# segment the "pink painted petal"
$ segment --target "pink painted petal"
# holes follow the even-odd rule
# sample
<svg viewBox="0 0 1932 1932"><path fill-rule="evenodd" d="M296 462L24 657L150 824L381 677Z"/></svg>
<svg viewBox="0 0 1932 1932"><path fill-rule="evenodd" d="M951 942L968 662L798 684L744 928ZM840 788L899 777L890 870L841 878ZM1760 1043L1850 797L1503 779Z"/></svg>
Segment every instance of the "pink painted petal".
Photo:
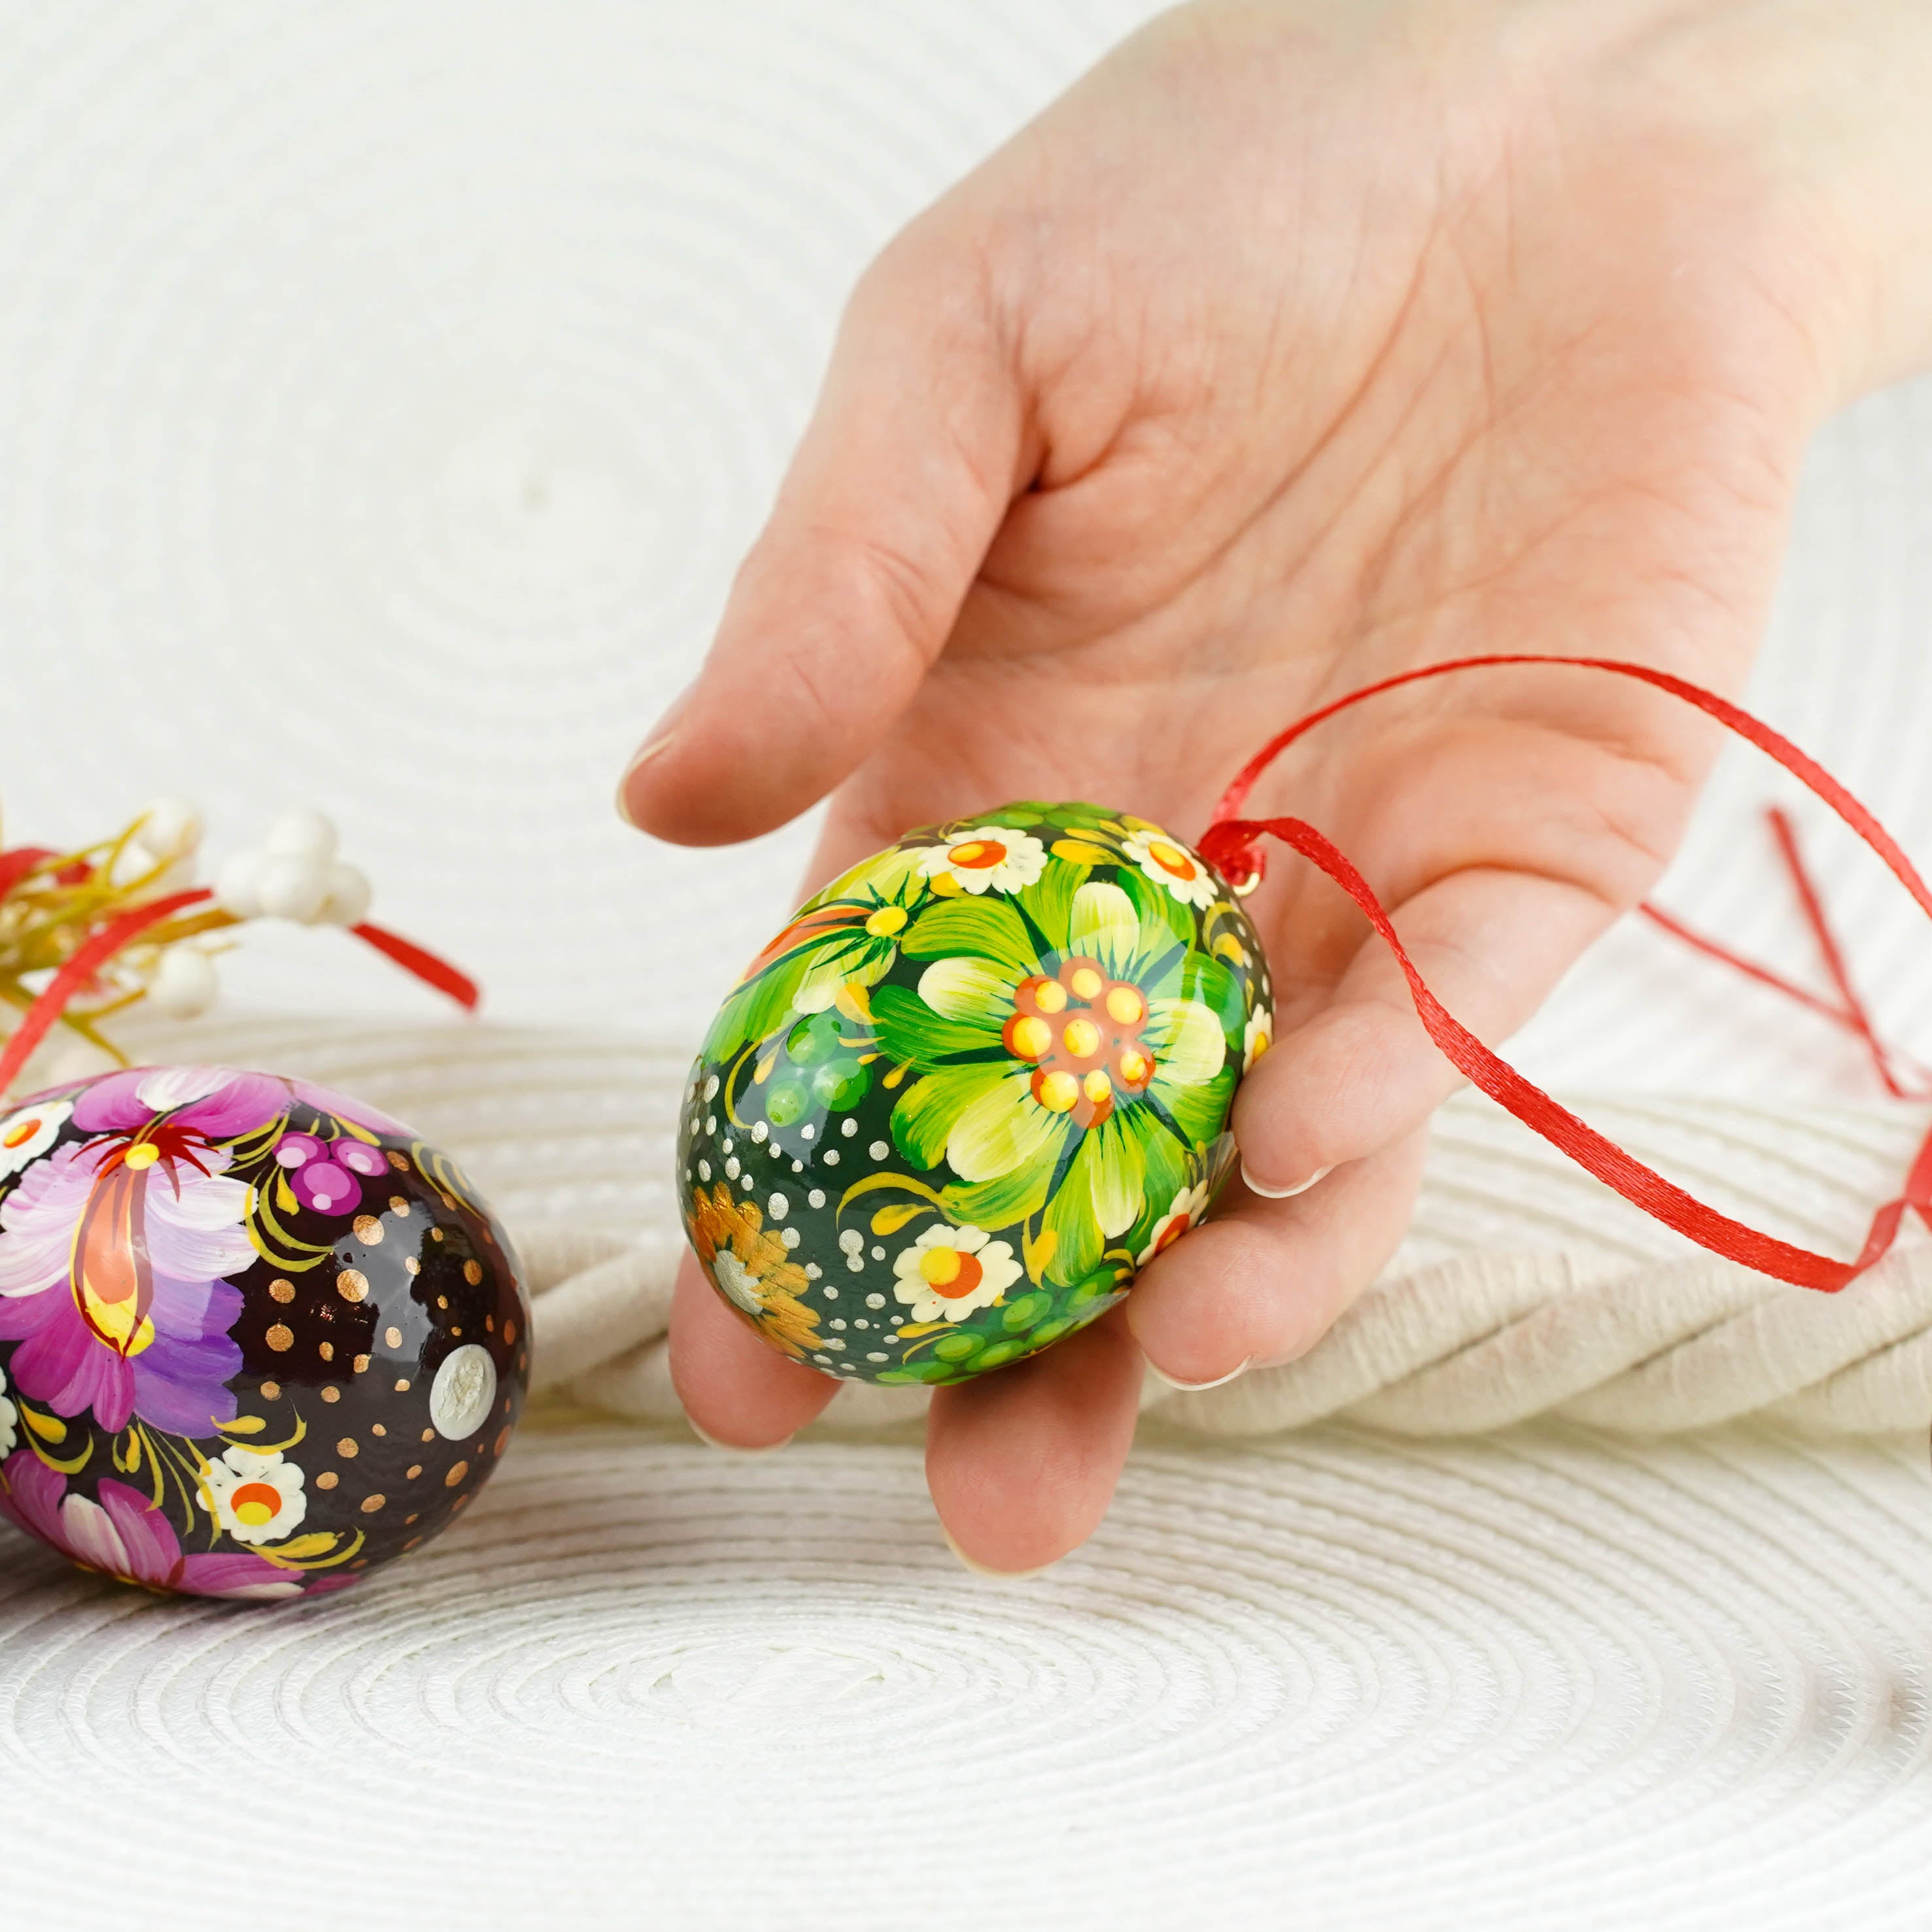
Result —
<svg viewBox="0 0 1932 1932"><path fill-rule="evenodd" d="M175 1586L183 1592L200 1595L260 1600L280 1600L303 1594L302 1583L293 1573L251 1555L218 1553L190 1556L183 1560Z"/></svg>
<svg viewBox="0 0 1932 1932"><path fill-rule="evenodd" d="M0 1298L36 1294L68 1281L74 1231L92 1190L100 1152L98 1148L70 1143L28 1168L18 1184L0 1204Z"/></svg>
<svg viewBox="0 0 1932 1932"><path fill-rule="evenodd" d="M116 1572L136 1581L167 1588L176 1582L182 1561L178 1540L164 1514L145 1496L118 1482L104 1479L96 1486L99 1504L111 1522L118 1542L127 1554L127 1563ZM70 1498L63 1510L70 1510L76 1498Z"/></svg>
<svg viewBox="0 0 1932 1932"><path fill-rule="evenodd" d="M22 1394L46 1404L62 1416L76 1416L92 1409L98 1424L112 1434L126 1426L134 1405L134 1379L127 1363L117 1352L100 1343L83 1321L70 1296L63 1293L13 1304L0 1303L0 1312L11 1318L19 1311L29 1311L43 1318L15 1352L8 1366L12 1381ZM19 1334L21 1325L16 1320L8 1324L11 1332Z"/></svg>
<svg viewBox="0 0 1932 1932"><path fill-rule="evenodd" d="M76 1098L72 1118L74 1126L88 1133L139 1128L152 1118L152 1110L142 1101L139 1089L146 1070L130 1070L105 1076L86 1087Z"/></svg>
<svg viewBox="0 0 1932 1932"><path fill-rule="evenodd" d="M386 1173L388 1165L382 1152L376 1148L346 1136L333 1144L333 1158L339 1165L365 1178L375 1178Z"/></svg>
<svg viewBox="0 0 1932 1932"><path fill-rule="evenodd" d="M297 1198L306 1208L338 1216L351 1212L361 1204L361 1184L348 1169L331 1160L314 1161L291 1177L290 1184Z"/></svg>
<svg viewBox="0 0 1932 1932"><path fill-rule="evenodd" d="M63 1292L55 1294L38 1293L14 1297L0 1297L0 1340L17 1340L38 1334L43 1328L62 1321L62 1307L71 1308L74 1302L64 1281L61 1285Z"/></svg>
<svg viewBox="0 0 1932 1932"><path fill-rule="evenodd" d="M129 1554L119 1538L114 1521L98 1504L72 1492L65 1497L61 1506L58 1541L74 1558L92 1568L117 1576L133 1575Z"/></svg>
<svg viewBox="0 0 1932 1932"><path fill-rule="evenodd" d="M143 1100L164 1098L186 1085L176 1076L191 1072L196 1077L212 1076L217 1083L190 1104L172 1100L176 1121L213 1141L227 1141L263 1127L286 1112L289 1096L286 1084L268 1075L222 1069L169 1070L142 1084Z"/></svg>
<svg viewBox="0 0 1932 1932"><path fill-rule="evenodd" d="M276 1143L273 1156L278 1165L290 1169L300 1168L310 1162L326 1157L327 1144L314 1135L298 1132L284 1134Z"/></svg>
<svg viewBox="0 0 1932 1932"><path fill-rule="evenodd" d="M27 1532L61 1548L66 1546L59 1520L60 1505L67 1490L65 1478L44 1464L30 1450L20 1449L0 1466L0 1510Z"/></svg>
<svg viewBox="0 0 1932 1932"><path fill-rule="evenodd" d="M146 1244L154 1273L178 1281L210 1282L251 1266L257 1255L243 1222L249 1193L246 1184L218 1171L204 1174L184 1164L159 1162L148 1170L144 1202ZM212 1150L207 1157L218 1169L228 1163L225 1150Z"/></svg>

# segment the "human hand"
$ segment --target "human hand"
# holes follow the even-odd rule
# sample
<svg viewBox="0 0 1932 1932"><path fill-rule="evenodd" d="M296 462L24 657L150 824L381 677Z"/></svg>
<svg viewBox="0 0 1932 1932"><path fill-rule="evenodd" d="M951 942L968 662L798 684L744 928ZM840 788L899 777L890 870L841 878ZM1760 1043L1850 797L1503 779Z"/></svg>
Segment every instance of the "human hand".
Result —
<svg viewBox="0 0 1932 1932"><path fill-rule="evenodd" d="M1765 617L1804 446L1830 407L1919 360L1932 334L1932 170L1914 100L1932 77L1932 26L1912 0L1772 4L1758 0L1210 0L1156 20L905 232L866 276L848 311L817 414L735 589L705 670L626 778L626 809L646 830L698 844L763 832L836 788L813 884L921 824L1028 798L1088 798L1196 836L1234 770L1281 724L1328 697L1406 668L1470 652L1526 650L1637 658L1724 691L1741 685ZM1406 1222L1432 1111L1454 1083L1382 945L1327 882L1285 860L1251 902L1276 986L1278 1043L1240 1087L1233 1117L1245 1170L1211 1220L1146 1268L1124 1307L1052 1352L933 1396L927 1472L942 1522L968 1561L1009 1571L1052 1561L1098 1522L1131 1440L1142 1365L1197 1385L1309 1348L1382 1264ZM1675 848L1714 748L1710 724L1648 691L1555 670L1480 672L1383 697L1300 743L1246 808L1312 819L1357 861L1448 1009L1492 1042L1522 1022L1586 945L1645 892ZM673 1320L673 1374L690 1415L712 1439L748 1448L779 1442L819 1411L836 1384L766 1348L686 1261Z"/></svg>

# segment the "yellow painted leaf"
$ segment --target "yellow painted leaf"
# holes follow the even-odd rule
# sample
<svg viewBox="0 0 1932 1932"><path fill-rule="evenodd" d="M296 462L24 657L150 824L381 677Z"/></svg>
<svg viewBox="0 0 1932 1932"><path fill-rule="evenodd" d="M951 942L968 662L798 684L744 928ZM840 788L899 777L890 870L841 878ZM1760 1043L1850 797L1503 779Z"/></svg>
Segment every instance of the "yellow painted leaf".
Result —
<svg viewBox="0 0 1932 1932"><path fill-rule="evenodd" d="M57 1458L37 1443L32 1445L34 1454L43 1464L64 1474L73 1474L81 1470L90 1460L93 1451L93 1442L90 1440L84 1443L77 1455L67 1460Z"/></svg>
<svg viewBox="0 0 1932 1932"><path fill-rule="evenodd" d="M762 1084L767 1082L776 1066L778 1054L775 1050L758 1063L754 1072L754 1082L755 1084Z"/></svg>
<svg viewBox="0 0 1932 1932"><path fill-rule="evenodd" d="M238 1418L224 1426L222 1432L225 1434L251 1434L258 1432L267 1426L266 1419L260 1417L245 1416Z"/></svg>
<svg viewBox="0 0 1932 1932"><path fill-rule="evenodd" d="M839 1200L838 1210L841 1214L852 1202L862 1195L887 1188L914 1195L943 1208L943 1198L930 1186L910 1177L885 1173L871 1174L848 1188Z"/></svg>
<svg viewBox="0 0 1932 1932"><path fill-rule="evenodd" d="M33 1433L49 1443L57 1444L65 1441L68 1432L65 1424L55 1417L42 1415L23 1406L20 1412L22 1419Z"/></svg>
<svg viewBox="0 0 1932 1932"><path fill-rule="evenodd" d="M260 1553L274 1561L297 1562L327 1554L334 1549L340 1538L334 1532L319 1532L292 1539L286 1542L260 1550Z"/></svg>
<svg viewBox="0 0 1932 1932"><path fill-rule="evenodd" d="M922 1202L898 1204L881 1209L873 1216L871 1223L872 1231L875 1236L885 1237L896 1234L916 1216L932 1210Z"/></svg>
<svg viewBox="0 0 1932 1932"><path fill-rule="evenodd" d="M1249 963L1249 956L1246 950L1232 934L1223 933L1214 940L1212 950L1215 955L1228 961L1237 968L1245 968Z"/></svg>
<svg viewBox="0 0 1932 1932"><path fill-rule="evenodd" d="M1058 1232L1050 1228L1043 1229L1037 1236L1030 1237L1022 1234L1023 1257L1028 1275L1036 1285L1040 1281L1042 1270L1052 1259L1058 1245Z"/></svg>
<svg viewBox="0 0 1932 1932"><path fill-rule="evenodd" d="M1072 863L1091 864L1108 862L1118 856L1107 848L1083 840L1068 838L1058 840L1049 848L1054 856Z"/></svg>

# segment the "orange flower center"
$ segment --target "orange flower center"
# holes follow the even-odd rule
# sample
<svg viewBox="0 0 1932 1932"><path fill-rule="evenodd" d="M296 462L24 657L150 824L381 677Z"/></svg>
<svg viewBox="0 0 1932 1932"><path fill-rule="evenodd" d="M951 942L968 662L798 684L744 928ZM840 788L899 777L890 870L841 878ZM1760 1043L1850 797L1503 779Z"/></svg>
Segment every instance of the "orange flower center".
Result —
<svg viewBox="0 0 1932 1932"><path fill-rule="evenodd" d="M1157 1236L1153 1245L1156 1253L1164 1250L1190 1230L1191 1223L1189 1215L1180 1214L1172 1216Z"/></svg>
<svg viewBox="0 0 1932 1932"><path fill-rule="evenodd" d="M922 1277L936 1294L946 1299L959 1299L972 1292L982 1281L984 1270L977 1258L970 1254L950 1247L936 1246L925 1252L919 1262Z"/></svg>
<svg viewBox="0 0 1932 1932"><path fill-rule="evenodd" d="M1198 875L1198 868L1186 853L1166 842L1156 839L1148 842L1148 854L1161 868L1184 883L1192 881Z"/></svg>
<svg viewBox="0 0 1932 1932"><path fill-rule="evenodd" d="M0 1141L0 1150L11 1151L24 1144L40 1131L44 1118L36 1115L26 1117L11 1127Z"/></svg>
<svg viewBox="0 0 1932 1932"><path fill-rule="evenodd" d="M1145 1090L1156 1072L1156 1060L1140 1036L1150 1015L1144 993L1136 984L1113 979L1093 958L1077 957L1063 962L1056 975L1030 977L1016 990L1013 1012L1003 1028L1003 1043L1016 1058L1033 1064L1032 1090L1036 1102L1052 1112L1068 1114L1082 1129L1099 1125L1108 1117L1121 1093L1135 1095Z"/></svg>
<svg viewBox="0 0 1932 1932"><path fill-rule="evenodd" d="M999 841L990 839L974 839L951 848L947 854L949 862L956 868L973 870L988 869L1001 864L1007 856L1007 848Z"/></svg>
<svg viewBox="0 0 1932 1932"><path fill-rule="evenodd" d="M253 1528L272 1522L281 1510L282 1501L280 1492L272 1486L260 1481L243 1484L236 1490L230 1499L230 1508L238 1521Z"/></svg>

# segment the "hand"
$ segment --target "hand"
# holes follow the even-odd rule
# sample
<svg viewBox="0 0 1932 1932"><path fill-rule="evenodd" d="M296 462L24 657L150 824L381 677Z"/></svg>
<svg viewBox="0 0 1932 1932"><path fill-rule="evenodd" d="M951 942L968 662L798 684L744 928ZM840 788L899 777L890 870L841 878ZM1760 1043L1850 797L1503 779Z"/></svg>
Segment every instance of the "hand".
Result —
<svg viewBox="0 0 1932 1932"><path fill-rule="evenodd" d="M770 830L836 788L813 884L918 824L1026 798L1089 798L1198 836L1220 788L1275 729L1324 698L1405 668L1480 651L1533 650L1642 659L1725 691L1741 686L1766 615L1802 451L1831 406L1918 359L1932 317L1928 160L1913 99L1932 78L1932 32L1918 0L1792 4L1230 2L1184 8L1138 34L900 237L863 279L846 318L818 410L734 591L705 670L628 773L622 797L638 825L681 842L726 842ZM1246 1171L1211 1220L1146 1269L1124 1310L1042 1356L933 1396L927 1470L942 1522L969 1562L1013 1571L1056 1558L1098 1522L1130 1442L1144 1355L1168 1379L1200 1384L1307 1349L1383 1264L1406 1222L1432 1112L1454 1083L1388 955L1327 881L1282 854L1250 908L1268 945L1280 1002L1278 1044L1240 1089L1233 1118ZM1642 896L1675 848L1714 747L1708 722L1648 691L1580 672L1477 672L1378 699L1304 740L1249 806L1312 819L1363 868L1438 994L1486 1041L1519 1026L1594 936ZM674 1376L703 1431L740 1447L780 1442L819 1411L836 1384L766 1348L686 1262L673 1322Z"/></svg>

